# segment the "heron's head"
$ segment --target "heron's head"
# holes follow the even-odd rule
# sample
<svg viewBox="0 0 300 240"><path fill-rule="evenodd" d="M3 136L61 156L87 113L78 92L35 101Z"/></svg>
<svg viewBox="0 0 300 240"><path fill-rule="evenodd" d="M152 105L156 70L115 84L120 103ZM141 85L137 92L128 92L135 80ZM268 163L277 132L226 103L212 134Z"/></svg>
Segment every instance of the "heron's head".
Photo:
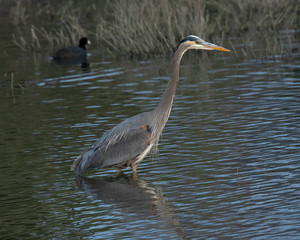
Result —
<svg viewBox="0 0 300 240"><path fill-rule="evenodd" d="M226 51L231 51L229 50L220 46L207 42L200 38L194 35L189 35L181 41L179 45L183 44L186 45L187 49L196 49L209 50L213 50Z"/></svg>

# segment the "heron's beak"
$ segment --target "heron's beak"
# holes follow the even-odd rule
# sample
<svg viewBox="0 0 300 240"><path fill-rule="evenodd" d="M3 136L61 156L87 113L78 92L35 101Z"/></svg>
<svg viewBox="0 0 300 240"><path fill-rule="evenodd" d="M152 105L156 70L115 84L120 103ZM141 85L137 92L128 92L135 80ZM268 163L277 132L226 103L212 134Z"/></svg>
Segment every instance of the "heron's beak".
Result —
<svg viewBox="0 0 300 240"><path fill-rule="evenodd" d="M231 51L223 47L207 42L203 42L201 43L200 44L201 47L199 48L206 50L213 50L224 51L228 52Z"/></svg>

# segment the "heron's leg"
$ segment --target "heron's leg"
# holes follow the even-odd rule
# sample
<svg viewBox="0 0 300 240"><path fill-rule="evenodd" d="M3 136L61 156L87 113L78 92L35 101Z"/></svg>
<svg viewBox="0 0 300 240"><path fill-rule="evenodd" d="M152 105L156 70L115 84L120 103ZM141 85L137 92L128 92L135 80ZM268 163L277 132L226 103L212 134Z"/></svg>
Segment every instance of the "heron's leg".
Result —
<svg viewBox="0 0 300 240"><path fill-rule="evenodd" d="M131 159L130 164L134 173L136 173L138 165L133 159L132 161Z"/></svg>
<svg viewBox="0 0 300 240"><path fill-rule="evenodd" d="M123 168L119 167L117 170L117 175L119 175L119 176L123 174L122 171Z"/></svg>
<svg viewBox="0 0 300 240"><path fill-rule="evenodd" d="M132 176L134 181L136 181L138 178L137 170L138 164L135 160L131 160L130 163L131 166L133 171Z"/></svg>

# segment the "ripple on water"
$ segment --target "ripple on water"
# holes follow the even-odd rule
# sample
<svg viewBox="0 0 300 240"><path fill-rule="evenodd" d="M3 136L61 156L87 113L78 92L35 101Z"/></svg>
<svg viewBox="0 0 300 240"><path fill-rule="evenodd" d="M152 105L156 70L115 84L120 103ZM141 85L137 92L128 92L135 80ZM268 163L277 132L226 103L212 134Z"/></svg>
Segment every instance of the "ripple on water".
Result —
<svg viewBox="0 0 300 240"><path fill-rule="evenodd" d="M299 63L285 63L278 59L271 64L251 60L237 63L233 60L219 58L212 71L210 63L205 64L209 71L199 69L198 63L188 63L186 58L182 69L183 77L180 81L172 112L161 138L158 155L149 156L139 165L139 179L134 179L128 169L123 177L116 177L115 170L102 170L89 172L86 178L78 180L70 170L73 160L87 147L91 146L103 133L123 120L142 111L154 109L168 80L165 74L157 77L157 67L149 61L145 63L93 63L90 72L59 70L56 77L50 75L32 84L31 78L23 95L15 97L15 104L10 97L2 98L5 103L0 105L2 114L1 121L1 147L0 213L2 224L1 236L8 238L27 238L39 236L47 238L77 238L138 239L142 237L150 239L221 239L284 238L297 239L299 235L300 200L299 133L299 81L297 74ZM7 96L11 89L2 90L2 96ZM161 69L169 68L167 61Z"/></svg>

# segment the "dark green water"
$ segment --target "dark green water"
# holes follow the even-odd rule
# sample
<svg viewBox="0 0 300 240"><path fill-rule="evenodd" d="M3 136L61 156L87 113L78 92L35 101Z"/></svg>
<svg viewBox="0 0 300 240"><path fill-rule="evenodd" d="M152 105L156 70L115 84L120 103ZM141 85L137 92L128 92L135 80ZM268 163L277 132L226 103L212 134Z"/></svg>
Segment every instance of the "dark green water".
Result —
<svg viewBox="0 0 300 240"><path fill-rule="evenodd" d="M66 67L49 62L46 55L19 55L19 50L6 38L2 38L0 76L0 137L0 237L6 239L199 239L299 239L300 235L300 143L299 139L300 107L300 89L299 72L300 66L299 39L293 42L294 53L288 58L277 56L268 62L257 59L239 60L232 54L216 52L183 57L181 75L172 113L161 138L158 155L149 156L140 164L138 179L132 178L130 170L125 171L125 177L117 177L114 170L91 171L83 178L76 177L69 169L75 158L106 131L126 118L155 107L168 81L169 60L125 61L102 62L94 49L89 57L90 67L84 70L78 65Z"/></svg>

